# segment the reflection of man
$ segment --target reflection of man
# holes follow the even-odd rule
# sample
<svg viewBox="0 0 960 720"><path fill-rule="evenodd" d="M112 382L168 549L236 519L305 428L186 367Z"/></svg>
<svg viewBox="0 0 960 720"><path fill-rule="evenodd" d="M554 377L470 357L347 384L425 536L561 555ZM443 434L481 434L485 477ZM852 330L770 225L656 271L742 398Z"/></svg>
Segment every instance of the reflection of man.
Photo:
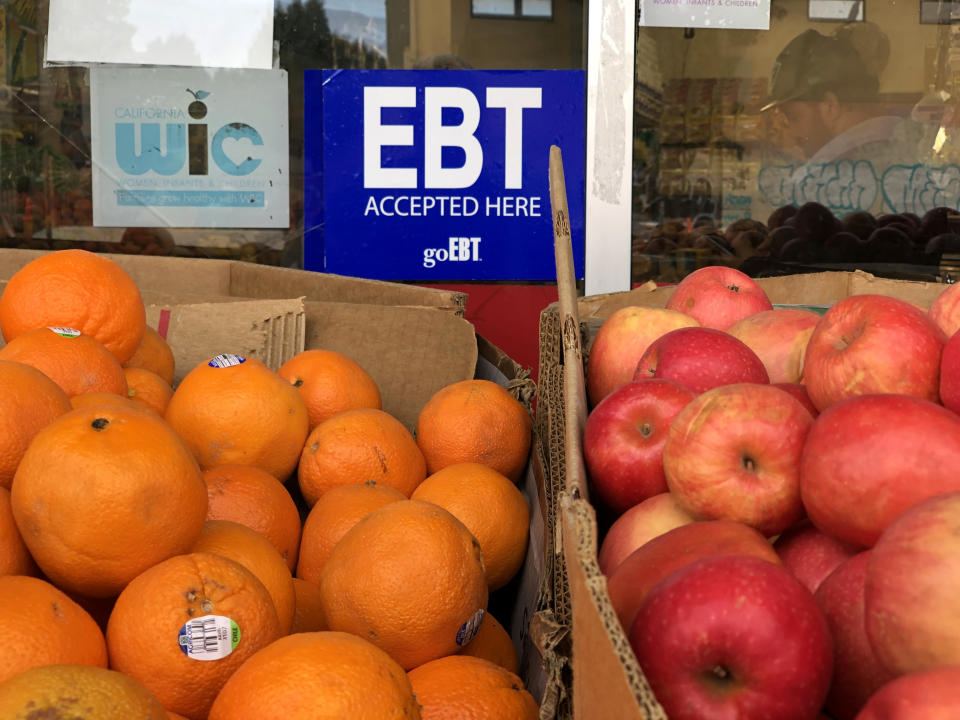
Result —
<svg viewBox="0 0 960 720"><path fill-rule="evenodd" d="M879 86L878 77L889 55L889 43L884 35L875 30L862 33L869 34L869 49L859 48L853 43L853 31L845 31L829 37L811 29L795 37L778 56L771 78L771 98L761 111L775 110L784 124L787 136L802 150L807 163L822 163L845 159L868 159L877 167L906 160L914 161L910 154L911 138L902 116L878 113L877 93Z"/></svg>

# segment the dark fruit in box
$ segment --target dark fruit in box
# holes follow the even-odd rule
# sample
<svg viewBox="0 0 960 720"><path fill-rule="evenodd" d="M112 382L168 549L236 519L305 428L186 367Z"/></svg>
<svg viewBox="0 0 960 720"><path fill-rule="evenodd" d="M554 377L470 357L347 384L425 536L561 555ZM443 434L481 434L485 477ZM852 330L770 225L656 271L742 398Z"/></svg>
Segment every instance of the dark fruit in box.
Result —
<svg viewBox="0 0 960 720"><path fill-rule="evenodd" d="M852 233L862 240L866 240L869 236L877 227L877 221L869 212L863 211L856 211L845 216L841 223L844 230Z"/></svg>
<svg viewBox="0 0 960 720"><path fill-rule="evenodd" d="M907 263L912 262L914 254L913 245L907 234L895 227L889 226L885 227L878 227L861 246L862 256L862 261L877 263Z"/></svg>
<svg viewBox="0 0 960 720"><path fill-rule="evenodd" d="M774 210L768 218L767 223L767 229L774 230L782 226L785 221L796 215L798 208L793 205L784 205Z"/></svg>
<svg viewBox="0 0 960 720"><path fill-rule="evenodd" d="M919 229L919 235L924 238L931 238L951 232L950 224L948 218L951 212L950 208L941 206L929 210L922 218Z"/></svg>
<svg viewBox="0 0 960 720"><path fill-rule="evenodd" d="M860 238L851 232L844 231L832 235L824 244L822 251L822 258L825 262L838 263L854 263L858 261L860 252Z"/></svg>
<svg viewBox="0 0 960 720"><path fill-rule="evenodd" d="M815 202L808 202L799 208L795 217L795 225L799 235L815 242L822 242L840 228L839 223L831 211L823 205Z"/></svg>

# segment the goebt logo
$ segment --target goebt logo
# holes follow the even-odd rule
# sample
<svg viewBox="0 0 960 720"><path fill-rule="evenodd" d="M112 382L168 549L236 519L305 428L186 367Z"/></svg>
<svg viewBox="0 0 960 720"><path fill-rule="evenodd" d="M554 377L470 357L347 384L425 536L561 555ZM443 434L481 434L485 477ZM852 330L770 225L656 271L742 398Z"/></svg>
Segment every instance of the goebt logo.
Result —
<svg viewBox="0 0 960 720"><path fill-rule="evenodd" d="M116 158L120 168L129 175L139 176L152 171L163 176L176 175L188 164L190 176L204 176L208 174L208 160L229 176L244 176L254 172L263 161L247 152L241 162L236 162L223 151L226 139L247 140L252 146L263 146L263 139L255 127L239 122L227 123L214 132L212 139L208 141L209 126L201 122L117 122L115 126ZM187 108L187 113L193 120L201 120L207 116L207 105L202 101L211 94L202 90L195 91L185 89L194 99ZM152 112L152 117L164 116L176 119L185 117L181 110ZM137 138L138 127L140 136L138 145Z"/></svg>

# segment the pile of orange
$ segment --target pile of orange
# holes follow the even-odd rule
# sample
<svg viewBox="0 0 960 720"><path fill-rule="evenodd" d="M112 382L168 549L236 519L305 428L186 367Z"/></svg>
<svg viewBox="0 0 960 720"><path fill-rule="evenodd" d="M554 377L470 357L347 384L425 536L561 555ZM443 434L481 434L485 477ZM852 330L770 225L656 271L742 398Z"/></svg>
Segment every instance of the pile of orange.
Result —
<svg viewBox="0 0 960 720"><path fill-rule="evenodd" d="M309 718L320 704L334 716L440 718L466 703L477 717L537 718L537 706L517 675L518 657L508 631L487 611L488 599L517 576L526 554L530 505L516 484L527 466L531 436L530 413L512 394L491 381L467 380L442 388L423 407L414 432L384 409L377 381L351 358L331 350L307 350L275 370L230 348L194 368L176 368L174 349L147 321L138 287L121 267L109 257L72 249L41 255L12 276L0 296L0 474L0 646L0 716L66 716L82 705L101 717L186 718Z"/></svg>

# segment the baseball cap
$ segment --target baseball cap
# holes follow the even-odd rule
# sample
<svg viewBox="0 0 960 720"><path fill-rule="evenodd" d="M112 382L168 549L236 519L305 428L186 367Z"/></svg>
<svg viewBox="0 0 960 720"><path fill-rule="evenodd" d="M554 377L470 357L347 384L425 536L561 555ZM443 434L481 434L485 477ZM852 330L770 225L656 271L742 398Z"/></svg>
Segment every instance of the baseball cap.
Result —
<svg viewBox="0 0 960 720"><path fill-rule="evenodd" d="M788 101L800 99L818 88L827 88L844 91L845 99L865 98L869 94L876 91L878 80L867 69L863 59L852 45L844 39L826 36L810 28L793 39L778 55L771 74L771 92L766 104L761 109L761 113Z"/></svg>

